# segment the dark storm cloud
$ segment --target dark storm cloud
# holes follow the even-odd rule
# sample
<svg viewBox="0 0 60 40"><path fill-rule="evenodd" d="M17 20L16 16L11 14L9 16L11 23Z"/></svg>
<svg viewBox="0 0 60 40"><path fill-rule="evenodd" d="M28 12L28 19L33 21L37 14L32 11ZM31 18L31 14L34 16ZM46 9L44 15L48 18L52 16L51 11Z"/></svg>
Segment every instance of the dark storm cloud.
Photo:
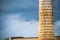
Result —
<svg viewBox="0 0 60 40"><path fill-rule="evenodd" d="M0 12L5 12L2 14L6 14L8 11L8 15L10 11L10 13L15 12L22 12L19 14L21 14L27 18L28 20L33 19L38 20L38 0L3 0L2 3L2 11Z"/></svg>

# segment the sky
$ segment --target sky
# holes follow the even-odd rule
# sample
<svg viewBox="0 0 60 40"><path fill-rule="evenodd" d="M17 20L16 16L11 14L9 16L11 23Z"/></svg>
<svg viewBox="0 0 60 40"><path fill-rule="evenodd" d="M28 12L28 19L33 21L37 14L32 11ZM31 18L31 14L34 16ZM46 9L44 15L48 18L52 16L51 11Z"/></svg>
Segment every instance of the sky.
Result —
<svg viewBox="0 0 60 40"><path fill-rule="evenodd" d="M28 37L37 37L38 35L38 11L39 1L37 0L0 0L1 5L0 8L1 9L0 12L0 22L1 20L0 27L0 40L2 40L7 37L21 37L19 36ZM60 8L59 2L60 4L60 0L54 0L54 23L55 27L54 25L55 29L55 36L60 36L60 30L59 32L60 28L60 10L59 6Z"/></svg>

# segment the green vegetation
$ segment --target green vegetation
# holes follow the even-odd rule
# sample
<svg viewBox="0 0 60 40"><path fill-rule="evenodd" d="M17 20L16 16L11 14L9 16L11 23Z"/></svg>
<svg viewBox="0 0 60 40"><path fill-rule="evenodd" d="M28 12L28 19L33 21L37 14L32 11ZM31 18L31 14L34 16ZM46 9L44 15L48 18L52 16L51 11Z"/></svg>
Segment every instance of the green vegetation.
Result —
<svg viewBox="0 0 60 40"><path fill-rule="evenodd" d="M8 37L3 40L9 40L9 37Z"/></svg>

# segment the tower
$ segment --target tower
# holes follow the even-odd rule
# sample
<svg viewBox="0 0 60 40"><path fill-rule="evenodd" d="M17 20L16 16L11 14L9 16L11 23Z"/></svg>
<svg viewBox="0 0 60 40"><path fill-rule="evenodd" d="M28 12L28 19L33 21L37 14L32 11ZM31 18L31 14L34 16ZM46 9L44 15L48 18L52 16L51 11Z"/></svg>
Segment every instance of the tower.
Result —
<svg viewBox="0 0 60 40"><path fill-rule="evenodd" d="M53 0L39 0L39 40L54 40L54 23L53 10Z"/></svg>

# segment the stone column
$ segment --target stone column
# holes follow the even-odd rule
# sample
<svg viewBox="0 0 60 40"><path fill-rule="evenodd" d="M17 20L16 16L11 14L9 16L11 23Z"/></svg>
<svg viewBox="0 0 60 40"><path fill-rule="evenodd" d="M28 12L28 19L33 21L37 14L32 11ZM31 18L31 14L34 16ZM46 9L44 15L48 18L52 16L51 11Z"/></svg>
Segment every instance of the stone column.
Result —
<svg viewBox="0 0 60 40"><path fill-rule="evenodd" d="M39 0L39 40L54 40L54 22L53 9L53 0Z"/></svg>

